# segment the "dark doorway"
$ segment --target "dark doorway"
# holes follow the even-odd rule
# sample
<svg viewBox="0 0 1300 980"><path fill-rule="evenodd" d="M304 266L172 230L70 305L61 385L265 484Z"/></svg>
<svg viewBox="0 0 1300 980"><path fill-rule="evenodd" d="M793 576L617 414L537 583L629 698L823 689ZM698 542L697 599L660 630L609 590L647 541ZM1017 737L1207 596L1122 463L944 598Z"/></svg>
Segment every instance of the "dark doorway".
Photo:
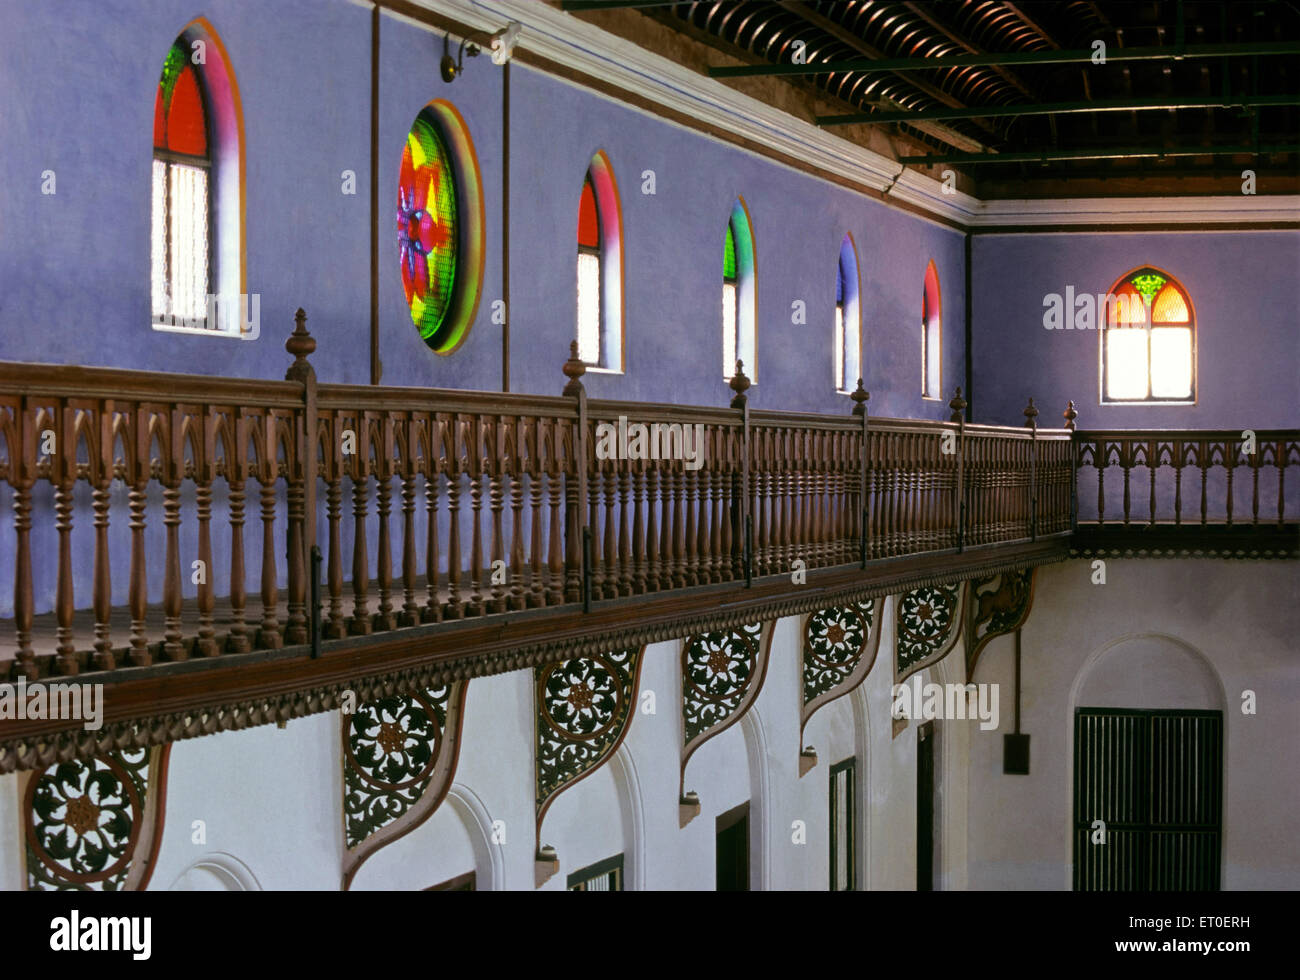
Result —
<svg viewBox="0 0 1300 980"><path fill-rule="evenodd" d="M749 891L749 803L747 802L719 816L716 823L716 891Z"/></svg>
<svg viewBox="0 0 1300 980"><path fill-rule="evenodd" d="M1074 758L1074 889L1092 891L1203 891L1220 889L1223 749L1222 712L1081 708L1076 711Z"/></svg>
<svg viewBox="0 0 1300 980"><path fill-rule="evenodd" d="M917 766L917 816L916 827L917 849L916 859L918 891L933 891L934 825L935 728L933 722L928 722L918 727Z"/></svg>

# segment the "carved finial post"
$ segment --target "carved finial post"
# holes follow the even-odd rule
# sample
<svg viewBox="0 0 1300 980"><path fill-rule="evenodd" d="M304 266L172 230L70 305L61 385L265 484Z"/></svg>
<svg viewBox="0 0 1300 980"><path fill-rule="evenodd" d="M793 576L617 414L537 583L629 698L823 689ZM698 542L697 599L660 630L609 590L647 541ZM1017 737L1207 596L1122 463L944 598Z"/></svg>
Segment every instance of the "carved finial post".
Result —
<svg viewBox="0 0 1300 980"><path fill-rule="evenodd" d="M747 402L747 397L744 393L751 385L751 381L745 375L743 371L743 361L737 359L735 373L729 382L729 387L736 393L730 404L730 408L740 409L744 407Z"/></svg>
<svg viewBox="0 0 1300 980"><path fill-rule="evenodd" d="M285 350L294 355L295 359L286 372L285 380L305 381L309 375L314 378L314 369L307 359L315 351L317 344L315 338L310 334L305 325L307 317L304 310L300 308L295 313L295 329L285 343Z"/></svg>
<svg viewBox="0 0 1300 980"><path fill-rule="evenodd" d="M563 373L570 379L562 391L565 396L575 396L585 389L580 380L586 371L586 364L578 355L578 341L572 340L570 347L570 357L562 366Z"/></svg>
<svg viewBox="0 0 1300 980"><path fill-rule="evenodd" d="M1065 428L1072 432L1076 430L1076 425L1075 420L1078 414L1071 399L1068 403L1067 408L1063 414L1065 421Z"/></svg>
<svg viewBox="0 0 1300 980"><path fill-rule="evenodd" d="M952 411L950 421L956 423L960 423L964 421L964 412L968 403L962 396L962 387L957 385L953 399L950 401L949 406Z"/></svg>
<svg viewBox="0 0 1300 980"><path fill-rule="evenodd" d="M850 397L854 403L852 414L856 416L864 415L866 411L866 403L870 397L869 393L864 388L863 378L858 378L856 389L851 393Z"/></svg>
<svg viewBox="0 0 1300 980"><path fill-rule="evenodd" d="M1025 417L1024 426L1036 430L1037 425L1036 421L1039 411L1034 404L1033 398L1030 396L1027 407L1022 411Z"/></svg>

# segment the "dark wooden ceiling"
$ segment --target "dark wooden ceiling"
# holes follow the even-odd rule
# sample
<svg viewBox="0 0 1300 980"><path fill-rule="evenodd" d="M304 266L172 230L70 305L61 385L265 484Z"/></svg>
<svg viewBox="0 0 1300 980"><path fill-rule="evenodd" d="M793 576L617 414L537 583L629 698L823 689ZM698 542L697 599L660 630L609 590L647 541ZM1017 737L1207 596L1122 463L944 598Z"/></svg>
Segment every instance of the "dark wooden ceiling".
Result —
<svg viewBox="0 0 1300 980"><path fill-rule="evenodd" d="M594 11L627 8L676 32L685 43L713 49L704 71L738 87L758 79L788 87L804 99L804 116L829 130L879 150L879 132L886 134L896 157L934 176L949 168L963 175L962 187L984 198L1109 195L1240 193L1243 169L1256 171L1259 193L1296 193L1300 186L1300 0L1137 0L1088 0L899 2L895 0L721 0L667 3L562 1L562 7L629 35L629 12L601 21ZM987 63L916 69L916 61L954 57ZM1105 44L1106 64L1070 57L1069 52L1093 52L1098 41ZM860 68L883 60L890 68Z"/></svg>

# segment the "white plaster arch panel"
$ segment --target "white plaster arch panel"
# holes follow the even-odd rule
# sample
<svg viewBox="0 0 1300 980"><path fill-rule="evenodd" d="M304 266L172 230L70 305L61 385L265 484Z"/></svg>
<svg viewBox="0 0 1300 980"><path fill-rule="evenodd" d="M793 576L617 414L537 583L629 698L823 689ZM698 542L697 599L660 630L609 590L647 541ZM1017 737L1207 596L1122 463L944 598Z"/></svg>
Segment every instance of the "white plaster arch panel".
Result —
<svg viewBox="0 0 1300 980"><path fill-rule="evenodd" d="M210 852L191 864L169 886L169 891L261 891L262 887L254 874L245 863L233 855L223 852Z"/></svg>

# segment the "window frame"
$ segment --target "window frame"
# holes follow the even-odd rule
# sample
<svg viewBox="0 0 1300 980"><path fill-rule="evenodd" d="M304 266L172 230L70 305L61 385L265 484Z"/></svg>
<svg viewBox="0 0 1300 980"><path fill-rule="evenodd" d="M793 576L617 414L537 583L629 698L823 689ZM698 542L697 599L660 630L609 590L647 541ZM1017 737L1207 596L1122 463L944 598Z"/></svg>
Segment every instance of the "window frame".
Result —
<svg viewBox="0 0 1300 980"><path fill-rule="evenodd" d="M172 167L178 164L206 170L205 189L206 235L204 243L206 254L206 297L213 294L212 285L219 278L214 197L217 175L215 123L208 81L203 70L207 64L197 65L192 60L194 42L203 39L189 36L188 28L178 35L172 46L178 42L189 51L186 61L192 72L203 110L206 156L201 157L153 146L152 161L164 163L163 263L166 274L164 281L173 300L170 263L172 240L171 230L172 202ZM197 327L193 322L178 323L176 313L160 314L152 309L152 291L151 287L151 321L153 328L162 331L209 335L240 336L237 320L234 332L208 323L206 301ZM151 213L151 247L152 251L153 217ZM153 272L151 255L151 277Z"/></svg>
<svg viewBox="0 0 1300 980"><path fill-rule="evenodd" d="M857 763L856 756L851 756L831 766L829 772L829 820L828 827L829 849L829 891L857 891L857 872L858 838L856 825ZM845 799L848 859L847 864L848 880L846 888L837 890L835 878L838 853L836 831L837 775L845 770L849 773L845 790Z"/></svg>
<svg viewBox="0 0 1300 980"><path fill-rule="evenodd" d="M596 220L596 236L598 244L595 248L578 242L576 254L593 256L597 262L596 291L597 298L596 309L596 338L597 356L595 362L583 361L589 370L609 370L606 363L607 346L605 334L606 305L604 293L605 289L605 268L604 225L595 186L589 168L584 178L582 195L590 187ZM581 344L581 322L577 322L578 339Z"/></svg>
<svg viewBox="0 0 1300 980"><path fill-rule="evenodd" d="M1099 407L1129 406L1195 406L1198 402L1198 327L1195 309L1189 292L1178 278L1156 266L1146 264L1133 268L1115 281L1106 295L1118 295L1117 291L1137 276L1149 273L1159 275L1166 280L1165 286L1173 285L1186 303L1189 321L1185 324L1154 324L1153 318L1155 296L1149 305L1144 302L1144 325L1147 352L1146 367L1146 396L1139 398L1118 398L1107 395L1109 363L1107 338L1111 329L1108 310L1104 307L1096 311L1099 340ZM1152 395L1152 332L1157 328L1188 329L1190 337L1190 370L1189 377L1190 395L1184 399ZM1134 330L1136 326L1115 327L1115 329ZM1066 315L1072 315L1072 311L1066 311Z"/></svg>
<svg viewBox="0 0 1300 980"><path fill-rule="evenodd" d="M723 307L722 334L724 362L723 381L728 384L735 375L735 362L741 360L751 388L758 385L758 329L756 255L756 246L752 220L744 198L738 195L734 200L726 226L732 238L735 258L736 276L726 277L724 260L723 290L720 295ZM734 327L735 349L731 357L727 359L726 340L726 288L732 286L734 294ZM752 327L748 345L752 356L745 357L746 344L742 342L742 332ZM742 249L740 244L742 236L748 247L748 264L742 261ZM738 223L738 219L744 220L743 229Z"/></svg>
<svg viewBox="0 0 1300 980"><path fill-rule="evenodd" d="M941 285L934 260L930 260L927 266L923 282L923 300L921 340L921 357L922 375L921 396L924 401L943 401L942 325L943 321L942 314ZM930 341L929 335L932 320L935 321L934 326L937 347L935 381L933 391L930 387L929 367ZM933 280L934 310L929 309L929 294L931 290L931 282Z"/></svg>
<svg viewBox="0 0 1300 980"><path fill-rule="evenodd" d="M625 891L624 852L579 869L569 874L566 880L566 891L588 891L585 885L604 876L610 876L618 887L610 887L609 891Z"/></svg>
<svg viewBox="0 0 1300 980"><path fill-rule="evenodd" d="M837 277L842 284L842 291L836 302L838 342L835 349L836 364L833 373L836 394L851 395L856 389L856 383L860 377L865 382L864 338L862 329L861 288L858 253L853 235L846 232L841 240L836 259ZM852 347L856 353L856 372L849 370L848 357ZM846 258L851 262L851 268L846 270L845 265ZM852 336L854 344L849 344Z"/></svg>

